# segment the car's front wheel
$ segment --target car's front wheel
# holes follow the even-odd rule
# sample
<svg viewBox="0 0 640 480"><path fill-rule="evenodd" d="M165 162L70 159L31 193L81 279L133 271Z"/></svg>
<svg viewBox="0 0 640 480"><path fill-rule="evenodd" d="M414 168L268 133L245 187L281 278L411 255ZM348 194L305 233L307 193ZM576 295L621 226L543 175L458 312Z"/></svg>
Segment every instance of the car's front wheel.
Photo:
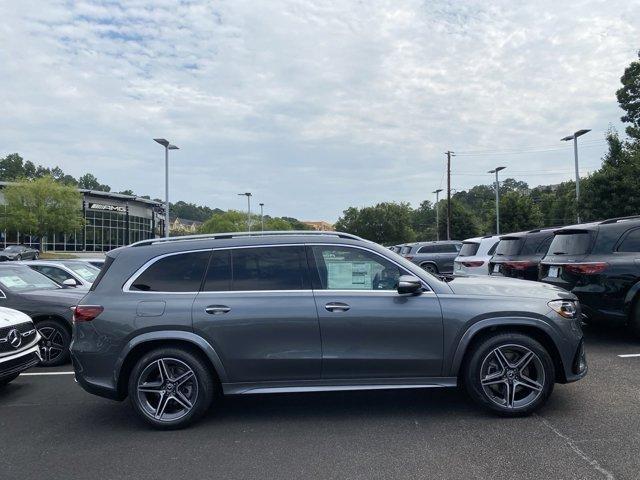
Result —
<svg viewBox="0 0 640 480"><path fill-rule="evenodd" d="M507 416L528 415L543 405L553 390L555 379L555 371L553 361L545 347L532 337L515 332L497 334L487 338L476 344L467 360L464 373L464 382L469 395L479 404L497 413Z"/></svg>
<svg viewBox="0 0 640 480"><path fill-rule="evenodd" d="M430 263L425 263L420 266L429 273L433 275L437 275L438 274L438 270L436 266L434 264Z"/></svg>
<svg viewBox="0 0 640 480"><path fill-rule="evenodd" d="M175 429L185 427L199 418L207 411L214 398L215 381L206 364L200 357L189 351L176 348L160 348L146 354L138 360L130 374L129 383L129 397L135 411L145 421L157 429Z"/></svg>
<svg viewBox="0 0 640 480"><path fill-rule="evenodd" d="M43 320L37 322L36 327L41 336L41 340L39 344L42 361L39 366L48 367L61 365L69 361L69 349L71 341L71 335L67 329L60 321L52 320Z"/></svg>

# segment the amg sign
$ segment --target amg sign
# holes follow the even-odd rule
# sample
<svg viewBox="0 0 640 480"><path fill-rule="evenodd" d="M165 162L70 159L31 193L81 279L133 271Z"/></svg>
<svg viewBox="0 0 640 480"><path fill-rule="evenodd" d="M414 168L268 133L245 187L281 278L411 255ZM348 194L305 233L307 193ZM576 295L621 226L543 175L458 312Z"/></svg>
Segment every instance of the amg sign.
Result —
<svg viewBox="0 0 640 480"><path fill-rule="evenodd" d="M122 206L106 204L94 203L90 203L88 208L94 210L111 211L126 213L126 207Z"/></svg>

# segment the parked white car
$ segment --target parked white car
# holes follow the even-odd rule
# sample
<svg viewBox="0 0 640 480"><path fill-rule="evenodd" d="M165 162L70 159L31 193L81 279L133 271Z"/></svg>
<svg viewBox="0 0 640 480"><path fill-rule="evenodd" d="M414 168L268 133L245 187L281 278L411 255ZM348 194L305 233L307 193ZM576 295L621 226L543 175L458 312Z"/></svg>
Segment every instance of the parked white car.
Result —
<svg viewBox="0 0 640 480"><path fill-rule="evenodd" d="M454 262L454 274L485 275L489 275L488 266L489 262L493 255L500 239L500 236L490 236L471 238L463 241L462 247Z"/></svg>
<svg viewBox="0 0 640 480"><path fill-rule="evenodd" d="M61 285L69 287L75 287L88 290L95 280L101 270L87 263L76 260L37 260L35 261L24 261L22 263L50 278Z"/></svg>
<svg viewBox="0 0 640 480"><path fill-rule="evenodd" d="M29 316L14 309L0 307L0 388L18 377L21 372L36 365L41 361L39 346L40 336Z"/></svg>

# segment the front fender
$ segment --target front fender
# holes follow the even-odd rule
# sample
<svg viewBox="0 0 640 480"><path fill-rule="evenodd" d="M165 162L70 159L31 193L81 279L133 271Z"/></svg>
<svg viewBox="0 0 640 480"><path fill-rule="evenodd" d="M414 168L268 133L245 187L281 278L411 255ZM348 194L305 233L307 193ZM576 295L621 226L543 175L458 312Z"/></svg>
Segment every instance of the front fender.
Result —
<svg viewBox="0 0 640 480"><path fill-rule="evenodd" d="M497 318L487 318L474 323L465 330L457 344L456 350L453 356L448 375L454 377L458 375L464 356L473 339L483 330L493 327L515 327L522 326L535 328L545 333L555 345L559 351L559 347L554 339L559 335L563 335L548 323L540 319L536 319L528 317L499 317Z"/></svg>
<svg viewBox="0 0 640 480"><path fill-rule="evenodd" d="M156 341L164 341L179 340L189 342L203 352L212 363L221 382L227 382L228 377L219 356L210 343L200 336L188 331L172 330L156 331L144 333L130 339L120 354L117 360L114 371L115 377L115 385L118 385L118 378L125 360L131 351L138 346L145 343Z"/></svg>

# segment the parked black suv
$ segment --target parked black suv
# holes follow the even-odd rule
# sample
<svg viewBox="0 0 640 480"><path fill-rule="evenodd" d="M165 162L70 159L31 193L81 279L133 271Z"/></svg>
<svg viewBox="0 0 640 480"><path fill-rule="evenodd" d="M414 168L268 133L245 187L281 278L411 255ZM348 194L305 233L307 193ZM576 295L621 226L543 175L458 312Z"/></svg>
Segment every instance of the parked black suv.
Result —
<svg viewBox="0 0 640 480"><path fill-rule="evenodd" d="M89 392L119 400L129 397L138 415L157 428L178 428L200 417L215 400L215 392L234 394L464 386L475 401L501 415L527 415L542 405L556 384L581 379L587 372L577 298L565 290L541 283L488 277L457 277L444 281L377 244L344 233L304 231L227 234L150 240L110 251L100 277L75 310L71 352L77 381Z"/></svg>
<svg viewBox="0 0 640 480"><path fill-rule="evenodd" d="M494 254L489 264L489 275L502 276L530 280L538 280L538 265L546 253L552 240L555 229L548 229L537 229L529 231L509 234L502 236Z"/></svg>
<svg viewBox="0 0 640 480"><path fill-rule="evenodd" d="M585 321L594 323L604 321L621 324L628 324L636 334L640 335L640 222L640 217L613 218L600 222L567 227L557 230L548 252L541 263L539 275L540 280L566 289L577 295L581 302Z"/></svg>

